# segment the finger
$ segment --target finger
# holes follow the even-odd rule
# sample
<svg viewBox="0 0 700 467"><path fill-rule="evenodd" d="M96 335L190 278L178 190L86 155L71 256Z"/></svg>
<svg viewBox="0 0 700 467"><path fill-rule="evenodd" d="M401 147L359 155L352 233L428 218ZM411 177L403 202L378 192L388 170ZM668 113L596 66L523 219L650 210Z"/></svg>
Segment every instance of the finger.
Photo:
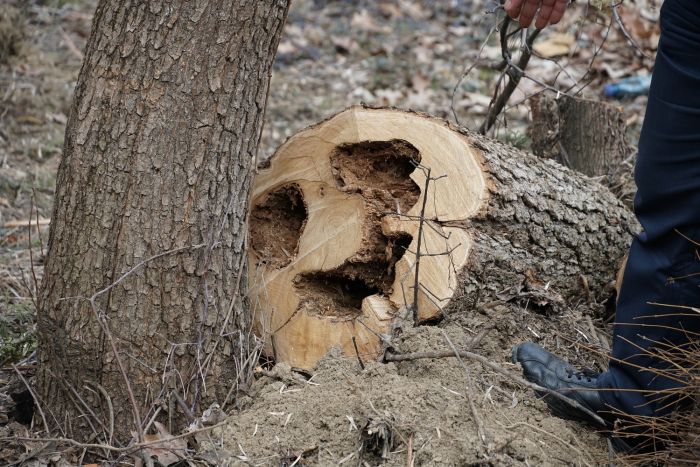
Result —
<svg viewBox="0 0 700 467"><path fill-rule="evenodd" d="M569 0L557 0L553 8L553 12L550 19L550 24L557 24L563 17L566 11L569 4Z"/></svg>
<svg viewBox="0 0 700 467"><path fill-rule="evenodd" d="M543 0L537 19L535 27L541 30L549 24L555 24L559 22L563 16L568 4L568 0Z"/></svg>
<svg viewBox="0 0 700 467"><path fill-rule="evenodd" d="M555 0L544 0L537 16L537 20L534 26L538 29L542 29L548 25L550 20L551 15L555 4Z"/></svg>
<svg viewBox="0 0 700 467"><path fill-rule="evenodd" d="M541 0L525 0L520 15L519 24L521 28L525 28L529 27L540 5Z"/></svg>
<svg viewBox="0 0 700 467"><path fill-rule="evenodd" d="M511 19L517 19L520 14L522 8L523 0L509 0L505 3L504 8Z"/></svg>

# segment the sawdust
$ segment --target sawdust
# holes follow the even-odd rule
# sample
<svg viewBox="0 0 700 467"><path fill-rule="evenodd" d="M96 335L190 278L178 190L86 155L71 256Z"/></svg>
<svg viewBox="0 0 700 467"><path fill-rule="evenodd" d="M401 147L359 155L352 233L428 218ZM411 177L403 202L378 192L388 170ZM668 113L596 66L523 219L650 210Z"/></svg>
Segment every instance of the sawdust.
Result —
<svg viewBox="0 0 700 467"><path fill-rule="evenodd" d="M469 379L457 359L428 359L386 364L368 360L363 371L357 360L345 357L342 348L333 348L315 367L310 380L290 368L288 364L279 364L257 381L247 399L250 407L232 416L224 430L212 434L211 440L223 439L223 448L205 442L200 451L215 451L225 457L231 456L231 465L292 465L301 454L298 465L407 466L407 445L412 445L413 466L494 465L539 466L596 465L607 458L604 439L582 426L553 417L531 391L525 390L474 362L465 361L470 373L473 396L489 445L488 450L479 438L467 396ZM404 352L450 349L439 327L416 327L405 326L393 343ZM503 340L513 343L519 338L503 334L511 328L507 319L485 341L491 344L478 352L518 374L520 369L509 362L511 345L503 345ZM473 336L457 321L442 327L456 346L462 348ZM478 314L468 322L477 329L485 320ZM543 320L539 315L528 315L533 321Z"/></svg>

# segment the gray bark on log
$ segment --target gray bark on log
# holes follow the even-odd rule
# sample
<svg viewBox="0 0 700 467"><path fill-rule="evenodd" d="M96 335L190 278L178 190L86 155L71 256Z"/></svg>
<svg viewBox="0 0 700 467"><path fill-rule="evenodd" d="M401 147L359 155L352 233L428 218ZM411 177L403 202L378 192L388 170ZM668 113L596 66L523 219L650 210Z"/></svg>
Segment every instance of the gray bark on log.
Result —
<svg viewBox="0 0 700 467"><path fill-rule="evenodd" d="M471 138L475 147L482 149L487 175L493 183L488 207L482 215L471 220L468 227L474 236L474 247L461 282L466 303L519 299L521 303L537 306L540 298L542 306L558 293L568 305L589 297L599 303L612 297L610 285L615 279L619 262L627 252L632 238L641 229L635 217L608 189L573 170L566 169L552 160L541 159L476 135L462 131Z"/></svg>
<svg viewBox="0 0 700 467"><path fill-rule="evenodd" d="M97 391L84 389L86 383L103 386L113 401L116 431L125 444L135 430L133 410L115 356L87 301L68 297L88 297L108 287L146 259L179 248L141 266L95 300L110 330L144 418L165 389L176 389L191 406L205 407L214 400L222 404L230 387L237 382L236 362L245 356L251 321L245 317L236 287L246 287L245 249L247 201L252 176L251 168L261 129L269 79L289 0L159 1L142 2L102 0L97 8L67 127L63 159L59 169L39 318L38 384L43 402L55 418L69 436L81 437L91 432L71 392L73 387L96 413L106 418L106 402ZM101 431L99 422L90 417L91 424Z"/></svg>

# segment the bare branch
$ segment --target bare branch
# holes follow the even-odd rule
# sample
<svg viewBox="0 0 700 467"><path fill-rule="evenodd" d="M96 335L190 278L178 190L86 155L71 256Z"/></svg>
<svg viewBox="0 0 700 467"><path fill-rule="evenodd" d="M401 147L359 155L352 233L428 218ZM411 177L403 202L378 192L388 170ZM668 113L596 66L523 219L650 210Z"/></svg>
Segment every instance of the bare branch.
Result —
<svg viewBox="0 0 700 467"><path fill-rule="evenodd" d="M212 430L223 426L228 423L227 419L214 425L193 430L183 434L175 435L169 437L165 440L161 439L135 444L125 447L115 447L110 445L100 444L81 443L68 438L47 438L41 439L41 441L48 442L66 443L80 448L89 449L95 448L100 449L104 449L115 452L129 454L137 451L142 448L162 444L165 442L187 437L198 433ZM25 441L37 441L37 438L21 437L13 437L9 438L0 438L1 441L7 439Z"/></svg>
<svg viewBox="0 0 700 467"><path fill-rule="evenodd" d="M457 115L455 108L454 103L456 92L461 83L478 63L481 57L481 55L493 32L497 30L498 19L498 10L503 8L499 5L494 11L496 15L495 25L490 29L477 54L477 56L473 64L470 65L463 73L454 87L451 99L451 108L455 121L458 125L460 124Z"/></svg>
<svg viewBox="0 0 700 467"><path fill-rule="evenodd" d="M632 38L629 34L620 18L615 0L611 0L611 6L613 11L613 15L621 31L630 43L632 45L633 45L642 56L650 60L653 60L649 55L645 54Z"/></svg>
<svg viewBox="0 0 700 467"><path fill-rule="evenodd" d="M27 388L34 401L34 402L40 413L44 426L45 431L48 437L50 434L49 426L47 422L39 400L36 394L30 386L27 381L14 364L11 364L14 370L20 378Z"/></svg>
<svg viewBox="0 0 700 467"><path fill-rule="evenodd" d="M473 400L473 393L471 376L469 370L462 360L458 351L444 330L442 330L442 334L452 350L453 350L453 354L458 360L465 371L468 380L467 389L468 400L469 400L471 411L477 426L477 432L487 450L490 451L490 444L487 438L479 415Z"/></svg>

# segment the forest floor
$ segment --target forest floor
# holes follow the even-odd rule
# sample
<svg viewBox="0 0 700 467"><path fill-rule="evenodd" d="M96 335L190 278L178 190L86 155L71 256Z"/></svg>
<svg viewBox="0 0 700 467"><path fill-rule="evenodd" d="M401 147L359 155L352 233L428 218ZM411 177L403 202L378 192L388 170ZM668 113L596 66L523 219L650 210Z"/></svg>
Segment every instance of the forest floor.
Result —
<svg viewBox="0 0 700 467"><path fill-rule="evenodd" d="M216 464L225 458L230 465L380 465L384 449L384 465L512 465L535 466L596 465L609 462L606 439L579 425L554 418L532 392L474 362L465 362L468 373L455 358L384 364L369 361L365 369L333 348L314 370L311 379L282 364L264 370L238 408L226 408L232 416L225 428L218 428L200 442L201 457ZM501 56L495 34L484 44L495 19L485 0L295 0L283 34L274 71L260 152L263 161L292 133L359 102L418 110L477 129L484 118L500 73L489 66ZM10 0L0 4L0 294L0 465L18 461L43 443L10 441L10 436L41 436L31 425L31 399L17 373L31 382L35 369L35 307L58 167L62 155L63 135L96 1ZM443 330L457 346L463 346L491 320L498 323L475 351L517 374L518 367L510 363L510 348L522 340L533 340L556 351L577 365L604 371L606 358L583 350L578 343L606 352L612 335L602 303L578 303L561 313L546 316L520 305L469 313L440 325L406 329L399 341L404 351L448 350ZM547 29L538 40L543 58L533 57L526 72L553 86L590 99L603 100L603 86L630 75L649 75L654 61L642 57L622 34L610 11L575 2L561 25ZM528 150L529 96L540 89L536 83L524 79L510 100L510 107L489 136ZM653 58L658 40L658 2L641 0L621 6L619 15L637 44ZM80 465L81 451L54 447L29 457L23 465ZM645 95L630 101L612 101L624 109L631 144L636 145L646 105ZM476 61L481 49L480 60L452 94L464 71Z"/></svg>

